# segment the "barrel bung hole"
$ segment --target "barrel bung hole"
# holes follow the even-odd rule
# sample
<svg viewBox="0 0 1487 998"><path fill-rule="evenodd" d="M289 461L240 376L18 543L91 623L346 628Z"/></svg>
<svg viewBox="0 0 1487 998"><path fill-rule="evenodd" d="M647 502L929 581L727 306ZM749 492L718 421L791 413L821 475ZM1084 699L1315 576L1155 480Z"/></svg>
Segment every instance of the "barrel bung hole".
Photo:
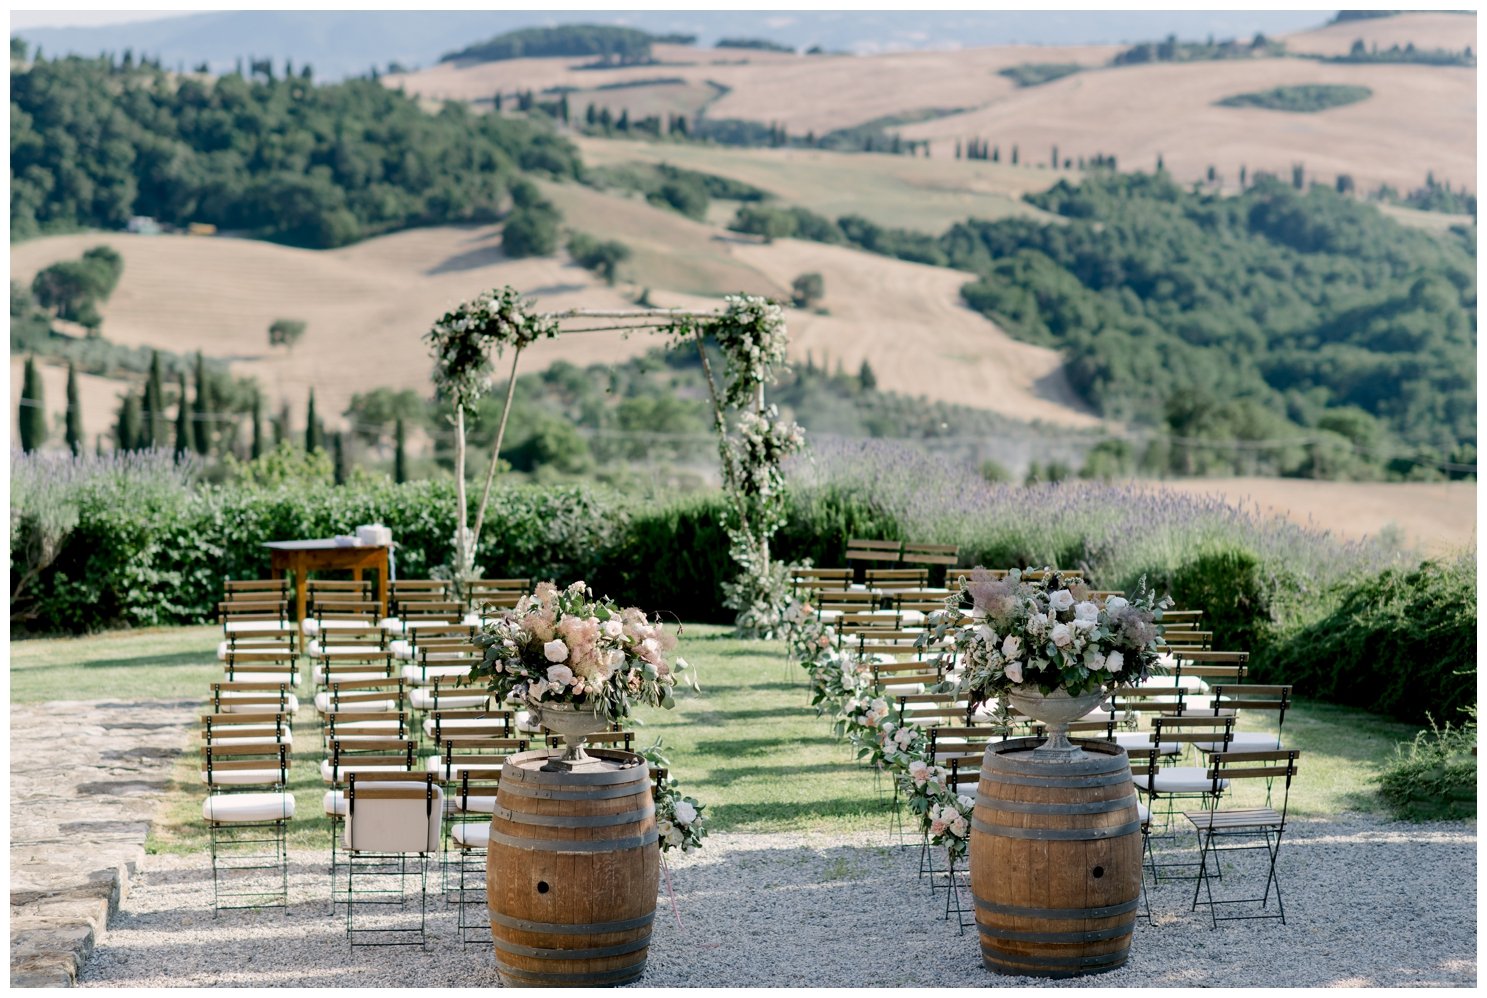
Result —
<svg viewBox="0 0 1487 998"><path fill-rule="evenodd" d="M1093 878L1098 879L1102 878L1105 872L1103 866L1099 866L1097 865L1091 870Z"/></svg>
<svg viewBox="0 0 1487 998"><path fill-rule="evenodd" d="M549 884L545 881L539 881L536 887L538 894L544 894L548 893L550 889Z"/></svg>

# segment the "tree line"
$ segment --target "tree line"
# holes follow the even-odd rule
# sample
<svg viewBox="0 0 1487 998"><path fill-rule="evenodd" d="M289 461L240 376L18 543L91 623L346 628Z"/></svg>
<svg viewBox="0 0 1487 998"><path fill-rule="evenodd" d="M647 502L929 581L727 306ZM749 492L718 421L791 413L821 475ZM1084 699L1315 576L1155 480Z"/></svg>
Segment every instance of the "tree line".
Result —
<svg viewBox="0 0 1487 998"><path fill-rule="evenodd" d="M235 73L214 79L172 75L147 62L122 63L113 57L46 60L39 57L29 64L12 64L12 238L83 228L123 229L133 216L148 216L179 227L198 221L247 235L316 248L334 247L399 227L496 219L509 188L524 172L575 177L581 171L577 151L540 119L476 114L463 104L447 103L435 114L426 113L412 98L367 79L320 85L302 77L250 79Z"/></svg>

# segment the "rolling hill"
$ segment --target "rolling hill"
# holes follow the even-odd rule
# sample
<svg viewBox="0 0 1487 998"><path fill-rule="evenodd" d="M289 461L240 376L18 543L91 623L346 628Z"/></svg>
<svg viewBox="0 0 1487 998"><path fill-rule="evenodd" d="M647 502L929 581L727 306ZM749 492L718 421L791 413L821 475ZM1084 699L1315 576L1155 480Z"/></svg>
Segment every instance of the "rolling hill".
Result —
<svg viewBox="0 0 1487 998"><path fill-rule="evenodd" d="M239 239L92 233L42 238L14 246L11 277L26 282L43 267L104 243L124 256L124 277L103 310L103 334L113 342L208 354L230 362L234 373L256 377L269 397L269 412L287 399L298 419L313 385L319 410L332 428L353 394L379 385L430 393L430 360L421 336L441 311L487 287L510 283L549 309L630 307L631 299L562 257L510 260L499 249L499 226L445 226L406 231L331 251L313 251ZM959 287L968 276L850 250L784 240L766 247L644 203L574 185L546 184L543 191L563 209L570 228L624 237L636 254L621 271L632 292L649 287L656 304L711 307L724 292L746 291L786 298L792 278L808 269L826 277L828 316L791 310L792 357L873 362L881 388L992 409L1020 419L1082 428L1100 423L1069 392L1056 352L1014 341L959 302ZM536 343L524 357L522 371L539 370L560 357L581 365L613 362L647 351L657 340L598 333ZM118 404L104 387L83 401L89 435L107 431ZM303 319L309 330L292 352L268 347L267 328L278 317ZM48 383L48 408L60 412L64 397Z"/></svg>

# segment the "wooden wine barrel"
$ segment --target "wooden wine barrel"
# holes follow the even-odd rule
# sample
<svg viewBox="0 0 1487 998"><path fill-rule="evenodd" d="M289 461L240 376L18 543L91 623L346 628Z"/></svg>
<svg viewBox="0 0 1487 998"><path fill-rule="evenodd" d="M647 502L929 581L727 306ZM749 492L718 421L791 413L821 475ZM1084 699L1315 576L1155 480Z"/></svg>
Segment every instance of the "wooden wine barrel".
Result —
<svg viewBox="0 0 1487 998"><path fill-rule="evenodd" d="M1031 753L1042 739L1022 738L989 745L983 760L970 838L970 874L985 967L1002 974L1048 977L1069 977L1112 970L1126 962L1140 898L1142 849L1137 803L1126 753L1119 747L1106 742L1075 740L1085 753L1067 762L1044 762Z"/></svg>
<svg viewBox="0 0 1487 998"><path fill-rule="evenodd" d="M545 751L514 754L503 766L487 853L487 893L497 968L504 985L517 987L621 985L637 980L644 973L657 899L660 854L649 769L639 756L622 751L588 750L602 765L577 772L546 772L541 769L550 756Z"/></svg>

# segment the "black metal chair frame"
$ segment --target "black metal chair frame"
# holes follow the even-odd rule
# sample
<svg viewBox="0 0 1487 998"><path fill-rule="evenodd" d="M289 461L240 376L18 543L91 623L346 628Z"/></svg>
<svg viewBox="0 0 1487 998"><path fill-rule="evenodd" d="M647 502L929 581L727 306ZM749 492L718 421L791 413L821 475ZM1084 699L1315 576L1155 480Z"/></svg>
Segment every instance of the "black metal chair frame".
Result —
<svg viewBox="0 0 1487 998"><path fill-rule="evenodd" d="M1290 787L1295 775L1298 750L1274 750L1263 752L1216 753L1210 757L1210 774L1216 785L1220 779L1234 779L1243 776L1284 777L1282 808L1278 812L1269 807L1254 810L1255 818L1221 828L1213 827L1225 813L1217 810L1203 812L1201 821L1193 815L1186 816L1196 830L1200 840L1199 870L1191 910L1195 911L1200 902L1208 905L1213 929L1219 921L1238 920L1278 919L1285 925L1285 913L1277 872L1278 856L1285 829ZM1265 890L1261 897L1216 899L1213 895L1212 881L1219 878L1208 871L1208 857L1212 854L1217 868L1219 852L1255 851L1262 849L1267 852L1268 863ZM1218 916L1218 905L1253 904L1257 902L1266 913ZM1261 766L1257 772L1236 773L1228 768L1235 763L1278 762L1283 757L1284 765ZM1263 837L1263 843L1227 846L1215 845L1215 840L1253 838ZM1268 904L1273 888L1277 907L1274 913L1268 913ZM1206 889L1206 900L1199 899Z"/></svg>

